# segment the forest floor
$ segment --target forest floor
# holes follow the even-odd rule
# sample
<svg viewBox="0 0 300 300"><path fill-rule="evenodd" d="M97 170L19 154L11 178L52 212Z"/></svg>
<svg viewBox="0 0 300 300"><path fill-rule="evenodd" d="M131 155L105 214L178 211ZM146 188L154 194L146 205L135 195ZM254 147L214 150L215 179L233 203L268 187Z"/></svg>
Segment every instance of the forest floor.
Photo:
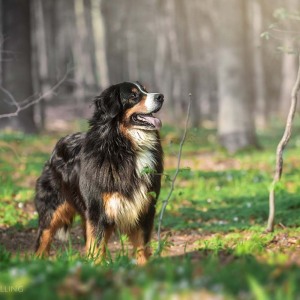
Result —
<svg viewBox="0 0 300 300"><path fill-rule="evenodd" d="M268 212L268 188L271 183L275 161L275 149L283 129L275 127L258 135L263 149L259 151L251 149L230 156L217 146L215 130L211 129L190 129L185 143L178 180L163 220L163 251L161 256L154 255L149 264L143 268L136 267L131 258L131 249L125 236L114 236L109 244L109 260L98 267L84 256L84 244L79 218L75 220L68 243L55 241L49 259L36 259L33 255L37 229L37 216L33 202L35 182L59 135L55 133L38 136L27 136L17 133L1 133L0 142L1 201L0 208L0 298L17 298L21 291L25 300L37 295L49 300L55 296L68 297L94 297L126 299L165 299L169 297L179 299L234 299L296 299L300 297L300 237L300 200L298 196L300 189L300 158L298 149L300 141L297 137L300 127L295 126L294 137L284 155L284 174L281 182L276 189L277 202L276 227L273 233L264 233ZM162 138L165 155L165 174L158 209L170 190L170 181L175 171L181 131L165 126L162 132ZM152 246L153 250L157 249L156 226ZM16 289L2 292L3 287ZM85 126L80 123L79 130ZM19 292L16 287L23 287Z"/></svg>

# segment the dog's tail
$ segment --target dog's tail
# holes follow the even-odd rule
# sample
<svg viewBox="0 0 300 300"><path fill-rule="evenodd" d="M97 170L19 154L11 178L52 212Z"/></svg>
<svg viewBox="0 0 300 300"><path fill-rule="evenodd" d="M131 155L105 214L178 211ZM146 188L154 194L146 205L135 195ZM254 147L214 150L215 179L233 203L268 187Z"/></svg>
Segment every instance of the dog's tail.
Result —
<svg viewBox="0 0 300 300"><path fill-rule="evenodd" d="M59 228L56 233L55 236L57 239L63 242L67 242L69 240L70 234L70 226L68 225L64 225L64 227Z"/></svg>

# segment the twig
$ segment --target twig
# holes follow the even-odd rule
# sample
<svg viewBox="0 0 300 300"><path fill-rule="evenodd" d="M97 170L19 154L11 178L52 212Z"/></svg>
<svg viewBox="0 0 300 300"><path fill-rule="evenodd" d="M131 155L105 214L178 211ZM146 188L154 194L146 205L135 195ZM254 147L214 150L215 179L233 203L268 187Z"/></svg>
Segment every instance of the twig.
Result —
<svg viewBox="0 0 300 300"><path fill-rule="evenodd" d="M12 105L13 105L17 107L18 105L17 101L15 99L11 93L3 87L1 86L0 85L0 90L2 90L8 97L12 103L9 104Z"/></svg>
<svg viewBox="0 0 300 300"><path fill-rule="evenodd" d="M22 102L18 103L11 93L7 90L4 88L0 86L0 90L1 90L8 96L12 103L16 108L15 112L0 115L0 119L4 118L17 117L21 110L22 111L28 108L33 105L37 104L39 102L44 98L53 93L54 89L55 90L64 82L68 75L70 71L67 71L62 78L62 79L57 82L53 87L37 98L27 103Z"/></svg>
<svg viewBox="0 0 300 300"><path fill-rule="evenodd" d="M292 130L292 124L297 104L297 94L300 88L300 55L299 57L299 66L296 80L292 90L291 97L291 103L289 113L287 118L285 130L281 140L277 146L276 157L276 168L274 178L272 183L270 187L269 196L269 215L268 222L266 230L268 232L273 232L274 228L275 208L275 186L280 180L282 174L283 162L282 154L290 138Z"/></svg>
<svg viewBox="0 0 300 300"><path fill-rule="evenodd" d="M192 102L191 98L192 96L190 92L189 97L189 102L188 106L186 119L184 131L183 135L181 139L179 150L177 158L177 167L173 178L171 182L171 187L169 192L165 200L162 202L163 204L160 212L158 224L158 229L157 233L158 237L158 244L157 253L161 253L161 228L164 214L172 194L175 186L175 182L180 169L180 165L183 146L186 138L187 132L190 113L191 103Z"/></svg>

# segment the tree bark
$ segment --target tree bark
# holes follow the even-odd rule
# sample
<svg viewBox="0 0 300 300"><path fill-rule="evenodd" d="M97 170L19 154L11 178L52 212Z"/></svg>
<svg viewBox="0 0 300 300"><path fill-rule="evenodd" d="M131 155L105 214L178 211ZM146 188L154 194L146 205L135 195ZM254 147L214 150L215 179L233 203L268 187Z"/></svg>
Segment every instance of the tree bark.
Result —
<svg viewBox="0 0 300 300"><path fill-rule="evenodd" d="M261 46L262 41L260 35L263 31L263 19L262 12L261 1L257 0L254 0L250 3L249 3L252 15L252 30L253 62L254 68L253 72L254 76L255 106L255 119L257 127L264 128L266 127L268 114L267 113L266 84L265 79L265 73L263 59L263 54Z"/></svg>
<svg viewBox="0 0 300 300"><path fill-rule="evenodd" d="M192 16L193 16L188 8L189 4L186 2L179 0L175 0L175 5L176 11L175 20L178 20L177 23L178 41L180 46L179 49L181 53L180 65L181 83L182 88L181 91L181 97L182 107L186 105L188 94L191 93L193 97L193 102L192 100L191 107L190 122L192 127L199 127L201 120L201 116L200 107L197 95L197 84L199 84L201 79L198 75L199 66L195 65L196 57L193 50L192 41L196 42L192 38L193 24L191 24ZM196 10L194 3L191 3L194 7ZM196 54L200 56L201 52Z"/></svg>
<svg viewBox="0 0 300 300"><path fill-rule="evenodd" d="M290 92L292 88L294 83L294 79L297 74L297 58L295 54L284 53L282 58L281 79L280 93L279 106L279 112L280 116L284 119L287 115L289 111L290 97ZM288 20L286 26L286 33L283 42L283 46L287 48L293 49L295 43L294 38L291 37L289 31L298 30L294 27L288 22L292 20ZM298 0L287 0L286 3L286 9L290 12L299 10L299 5Z"/></svg>
<svg viewBox="0 0 300 300"><path fill-rule="evenodd" d="M77 66L78 69L82 69L80 73L84 74L82 79L81 77L82 85L91 86L95 85L95 79L93 75L92 64L90 49L91 49L89 42L88 35L89 35L88 31L88 27L86 23L85 10L90 7L85 6L85 0L76 0L74 3L75 14L76 32L74 36L74 43L73 48L78 47L76 58Z"/></svg>
<svg viewBox="0 0 300 300"><path fill-rule="evenodd" d="M219 41L218 52L218 75L219 97L218 133L221 144L230 152L235 152L241 149L251 146L257 146L253 113L253 99L251 99L251 80L249 73L247 46L247 38L246 31L247 25L246 21L247 19L244 1L235 0L219 1L219 22L218 26L219 30L218 41Z"/></svg>
<svg viewBox="0 0 300 300"><path fill-rule="evenodd" d="M127 54L124 50L124 46L126 45L126 37L124 32L126 20L128 5L128 1L105 0L101 0L101 11L104 17L105 16L104 20L105 36L105 47L106 51L104 52L102 47L99 45L98 51L99 55L97 59L99 59L99 63L104 60L103 54L106 53L108 69L109 78L109 82L114 83L120 82L128 79L127 60ZM101 84L104 86L104 83Z"/></svg>
<svg viewBox="0 0 300 300"><path fill-rule="evenodd" d="M285 118L287 115L289 110L290 92L294 83L292 79L296 77L296 59L295 55L285 53L284 52L282 61L281 78L282 78L280 92L280 98L279 102L280 104L279 109L279 113L281 118Z"/></svg>
<svg viewBox="0 0 300 300"><path fill-rule="evenodd" d="M3 74L3 81L2 86L11 93L16 102L21 102L33 95L32 76L31 51L31 31L30 8L30 0L25 0L21 1L17 0L2 0L3 10L3 33L6 38L4 45L4 53L9 54L9 56L4 57L2 62ZM20 112L17 118L4 120L5 124L1 122L2 127L10 126L27 133L37 133L37 128L34 119L34 106ZM13 111L14 106L7 107L7 105L3 104L3 99L1 99L1 113L8 109L8 111Z"/></svg>
<svg viewBox="0 0 300 300"><path fill-rule="evenodd" d="M96 39L95 33L93 27L93 15L97 10L97 5L96 7L92 4L92 0L84 0L84 7L85 7L84 11L86 28L87 28L87 34L86 38L88 46L88 54L90 58L92 75L94 79L94 83L93 81L94 86L92 90L90 91L94 94L93 95L98 92L99 87L99 83L98 68L96 57L96 50L99 42ZM100 6L100 1L96 1L96 4ZM104 47L103 43L101 43L103 46Z"/></svg>
<svg viewBox="0 0 300 300"><path fill-rule="evenodd" d="M95 0L91 0L92 6L91 16L92 14L93 35L95 44L95 48L96 54L95 52L97 71L97 82L102 90L109 85L110 80L109 79L109 72L107 60L106 47L106 33L104 20L104 16L102 10L102 0L100 1Z"/></svg>
<svg viewBox="0 0 300 300"><path fill-rule="evenodd" d="M35 61L37 66L36 70L37 76L37 86L36 90L38 90L43 94L44 94L51 89L49 78L49 65L47 51L46 27L45 22L44 9L42 0L36 0L31 3L34 3L34 6L35 44L36 51L35 52L36 56ZM43 99L38 103L37 107L39 111L39 117L40 127L43 131L45 129L46 117L46 101L51 99L51 95Z"/></svg>

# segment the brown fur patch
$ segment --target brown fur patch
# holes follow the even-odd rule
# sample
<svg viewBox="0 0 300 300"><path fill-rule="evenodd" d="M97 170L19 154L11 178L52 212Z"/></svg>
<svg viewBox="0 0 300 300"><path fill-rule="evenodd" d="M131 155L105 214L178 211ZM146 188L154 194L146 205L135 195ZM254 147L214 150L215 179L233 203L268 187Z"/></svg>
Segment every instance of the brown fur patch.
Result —
<svg viewBox="0 0 300 300"><path fill-rule="evenodd" d="M138 93L139 92L137 88L133 87L132 90L133 93Z"/></svg>
<svg viewBox="0 0 300 300"><path fill-rule="evenodd" d="M70 225L74 216L76 211L75 210L68 202L65 202L57 208L53 214L50 224L49 228L43 230L40 239L39 247L36 252L36 256L41 256L45 254L47 255L49 252L51 243L54 236L57 230L65 225L65 224Z"/></svg>
<svg viewBox="0 0 300 300"><path fill-rule="evenodd" d="M92 224L88 221L86 223L86 234L87 238L86 243L86 252L88 256L95 260L96 263L99 263L105 258L106 254L107 245L112 233L114 228L112 226L105 229L103 238L100 243L100 245L98 245L98 243L96 235L96 230Z"/></svg>
<svg viewBox="0 0 300 300"><path fill-rule="evenodd" d="M142 230L137 230L133 232L132 231L129 235L129 238L133 246L136 253L137 264L140 265L145 265L151 255L151 251L149 246L145 244Z"/></svg>
<svg viewBox="0 0 300 300"><path fill-rule="evenodd" d="M144 95L141 100L140 102L139 102L131 108L126 111L125 114L124 118L125 124L128 123L129 120L131 116L135 113L147 113L147 108L145 104L147 97L147 95Z"/></svg>
<svg viewBox="0 0 300 300"><path fill-rule="evenodd" d="M49 255L50 246L52 239L52 237L50 229L47 229L43 231L40 238L40 242L39 247L36 252L36 256L41 257L44 255Z"/></svg>
<svg viewBox="0 0 300 300"><path fill-rule="evenodd" d="M107 215L109 218L114 219L117 212L115 211L111 205L112 198L114 197L114 199L121 199L121 196L117 193L112 194L110 193L104 193L102 197L105 211Z"/></svg>
<svg viewBox="0 0 300 300"><path fill-rule="evenodd" d="M102 197L104 204L105 207L106 205L110 200L112 196L112 194L110 193L104 193Z"/></svg>
<svg viewBox="0 0 300 300"><path fill-rule="evenodd" d="M134 147L137 147L138 145L137 141L134 138L130 132L130 130L135 128L136 126L133 125L130 120L133 114L147 114L148 110L145 103L146 103L147 95L144 95L140 101L135 105L131 108L126 111L123 117L122 122L120 122L119 129L120 127L120 132L127 138L131 141Z"/></svg>
<svg viewBox="0 0 300 300"><path fill-rule="evenodd" d="M133 142L132 138L131 137L128 132L128 127L130 127L129 122L121 122L119 126L120 126L119 129L120 127L120 132L127 138Z"/></svg>
<svg viewBox="0 0 300 300"><path fill-rule="evenodd" d="M50 224L50 228L57 229L61 226L65 224L70 225L72 222L72 220L76 212L73 206L72 206L67 202L65 202L57 208L52 217L51 223Z"/></svg>
<svg viewBox="0 0 300 300"><path fill-rule="evenodd" d="M91 223L87 220L86 223L86 227L85 225L86 231L86 251L88 254L90 250L91 252L92 245L96 243L95 239L94 228Z"/></svg>

